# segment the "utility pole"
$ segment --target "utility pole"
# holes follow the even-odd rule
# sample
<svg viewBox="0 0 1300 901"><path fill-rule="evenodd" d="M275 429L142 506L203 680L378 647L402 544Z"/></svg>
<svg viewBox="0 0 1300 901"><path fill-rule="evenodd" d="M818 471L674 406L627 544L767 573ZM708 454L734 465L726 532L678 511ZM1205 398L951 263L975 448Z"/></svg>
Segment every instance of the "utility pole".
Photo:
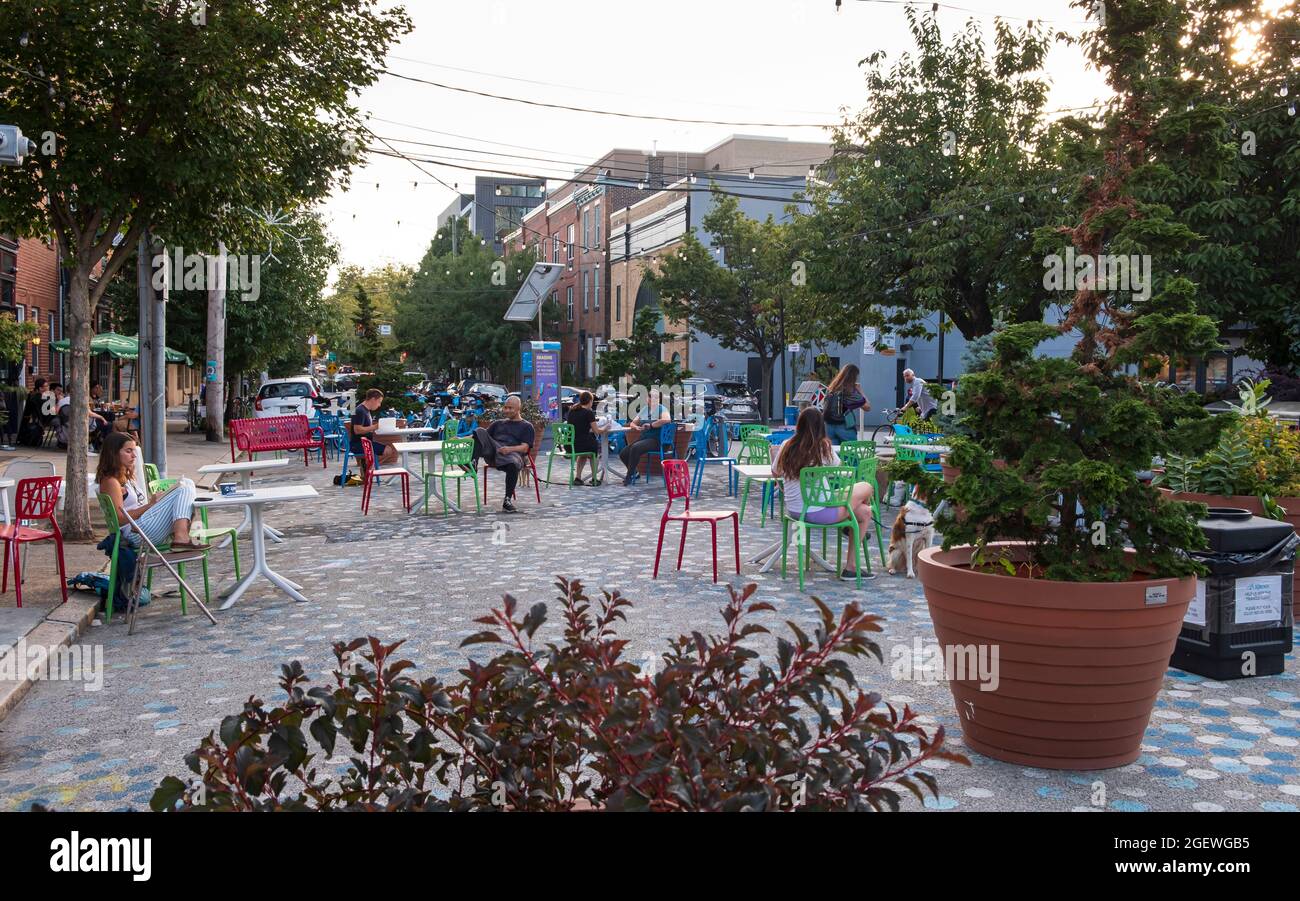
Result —
<svg viewBox="0 0 1300 901"><path fill-rule="evenodd" d="M205 398L207 421L206 437L209 442L224 442L224 414L225 410L224 355L226 316L225 310L226 296L226 245L219 241L216 262L216 279L209 279L207 303L205 386Z"/></svg>
<svg viewBox="0 0 1300 901"><path fill-rule="evenodd" d="M147 351L149 339L152 334L151 320L154 314L154 302L152 281L153 269L152 236L147 227L140 236L137 249L137 281L138 315L137 355L133 365L142 438L141 450L148 462L157 462L152 454L152 423L148 413L148 401L154 395L151 383L153 373L148 361ZM170 276L169 268L164 248L162 267L163 274Z"/></svg>
<svg viewBox="0 0 1300 901"><path fill-rule="evenodd" d="M152 308L149 351L151 395L149 405L149 424L148 433L152 434L152 461L157 467L161 477L167 477L166 416L167 377L165 348L166 338L166 307L170 289L170 277L161 290L156 290L151 294Z"/></svg>

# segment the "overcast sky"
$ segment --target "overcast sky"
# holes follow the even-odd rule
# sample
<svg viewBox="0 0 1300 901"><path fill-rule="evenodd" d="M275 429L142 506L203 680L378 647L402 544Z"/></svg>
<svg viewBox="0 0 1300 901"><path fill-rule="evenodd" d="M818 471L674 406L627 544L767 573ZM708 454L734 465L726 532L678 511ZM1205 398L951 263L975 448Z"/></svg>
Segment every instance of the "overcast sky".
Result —
<svg viewBox="0 0 1300 901"><path fill-rule="evenodd" d="M543 102L646 115L745 122L826 123L841 121L841 108L859 109L866 95L859 61L877 49L893 59L912 48L902 4L888 0L846 0L837 14L834 0L662 0L648 5L612 0L406 0L415 28L388 56L393 72L464 88ZM448 145L436 148L395 142L401 150L450 158L447 165L421 165L436 177L470 192L476 173L453 165L561 177L613 147L701 151L731 134L763 134L801 140L829 140L823 128L680 124L540 108L451 91L384 75L358 99L375 133L384 137ZM344 264L418 263L436 229L436 217L455 195L407 161L371 156L368 165L355 171L350 189L331 198L324 208ZM947 35L973 17L990 32L995 14L1022 25L1029 17L1049 20L1054 31L1083 32L1083 15L1065 0L950 0L938 18ZM1105 92L1099 74L1086 68L1079 49L1060 46L1051 51L1046 70L1053 86L1048 109L1089 105Z"/></svg>

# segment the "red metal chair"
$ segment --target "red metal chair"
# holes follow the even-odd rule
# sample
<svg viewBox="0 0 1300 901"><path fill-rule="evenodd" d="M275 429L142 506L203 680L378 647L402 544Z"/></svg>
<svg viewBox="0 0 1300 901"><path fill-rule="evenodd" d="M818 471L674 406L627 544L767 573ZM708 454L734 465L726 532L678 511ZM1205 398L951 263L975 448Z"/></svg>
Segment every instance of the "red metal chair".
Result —
<svg viewBox="0 0 1300 901"><path fill-rule="evenodd" d="M734 511L692 511L690 507L690 475L687 461L668 459L662 463L668 500L661 522L653 578L657 576L666 526L671 521L683 523L677 565L677 570L681 568L688 525L693 522L709 522L712 531L713 567L713 581L717 583L717 523L730 518L733 524L733 530L736 573L740 574L740 557L738 527L738 513ZM679 498L685 499L684 512L673 514L672 509L674 501Z"/></svg>
<svg viewBox="0 0 1300 901"><path fill-rule="evenodd" d="M20 548L21 544L54 539L63 600L67 603L68 597L61 531L54 517L63 477L51 476L19 480L16 488L14 522L0 527L0 539L5 543L3 573L0 579L0 593L7 591L7 581L11 556L13 561L17 607L22 608L22 581ZM49 531L18 524L18 523L47 519L50 525Z"/></svg>
<svg viewBox="0 0 1300 901"><path fill-rule="evenodd" d="M383 469L377 469L371 439L362 437L361 442L364 453L365 467L365 475L363 479L363 486L362 503L363 515L368 515L369 502L374 485L378 483L381 478L396 476L400 477L402 485L403 501L404 508L409 512L411 506L409 484L409 473L403 467L391 467Z"/></svg>
<svg viewBox="0 0 1300 901"><path fill-rule="evenodd" d="M535 491L537 503L540 504L540 480L537 475L535 459L537 449L534 445L525 459L526 472L530 474ZM488 473L492 468L485 461L482 462L483 470L483 502L487 503L487 495ZM526 473L521 472L521 477Z"/></svg>

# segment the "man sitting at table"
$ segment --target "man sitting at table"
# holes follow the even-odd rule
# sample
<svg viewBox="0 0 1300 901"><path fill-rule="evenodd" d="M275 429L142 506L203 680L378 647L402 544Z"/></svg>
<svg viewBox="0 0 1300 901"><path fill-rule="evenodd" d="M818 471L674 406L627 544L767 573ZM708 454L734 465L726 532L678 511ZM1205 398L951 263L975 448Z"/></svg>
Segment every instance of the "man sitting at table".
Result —
<svg viewBox="0 0 1300 901"><path fill-rule="evenodd" d="M521 417L521 402L519 396L509 395L501 408L506 418L492 422L487 429L475 428L473 457L475 468L480 457L491 466L505 473L505 497L502 508L505 513L517 513L514 502L516 485L524 463L524 456L530 454L535 438L534 426Z"/></svg>
<svg viewBox="0 0 1300 901"><path fill-rule="evenodd" d="M375 436L379 428L373 415L381 407L384 397L383 392L373 387L367 391L362 402L357 405L350 422L349 428L351 432L350 450L363 469L365 462L364 450L361 444L362 437L370 438L378 467L397 463L398 455L394 445L378 442Z"/></svg>
<svg viewBox="0 0 1300 901"><path fill-rule="evenodd" d="M658 391L649 391L647 405L628 426L627 443L619 455L626 469L623 485L628 487L636 475L641 460L645 453L659 450L660 442L660 428L672 421L668 411L660 402L660 395Z"/></svg>

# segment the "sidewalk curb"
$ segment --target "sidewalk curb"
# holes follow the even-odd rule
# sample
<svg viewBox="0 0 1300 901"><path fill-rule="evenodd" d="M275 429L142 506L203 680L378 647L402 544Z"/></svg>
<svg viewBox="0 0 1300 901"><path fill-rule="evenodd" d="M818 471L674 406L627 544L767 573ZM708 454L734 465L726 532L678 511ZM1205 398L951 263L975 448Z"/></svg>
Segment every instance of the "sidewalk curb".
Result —
<svg viewBox="0 0 1300 901"><path fill-rule="evenodd" d="M86 631L94 620L100 602L98 597L91 599L78 595L70 595L68 601L52 609L43 620L26 633L21 640L29 646L41 646L51 649L71 645ZM17 680L10 682L0 682L0 724L4 721L31 689L35 681L27 676L25 662L17 670L23 673ZM15 652L17 645L0 654L0 666L4 658Z"/></svg>

